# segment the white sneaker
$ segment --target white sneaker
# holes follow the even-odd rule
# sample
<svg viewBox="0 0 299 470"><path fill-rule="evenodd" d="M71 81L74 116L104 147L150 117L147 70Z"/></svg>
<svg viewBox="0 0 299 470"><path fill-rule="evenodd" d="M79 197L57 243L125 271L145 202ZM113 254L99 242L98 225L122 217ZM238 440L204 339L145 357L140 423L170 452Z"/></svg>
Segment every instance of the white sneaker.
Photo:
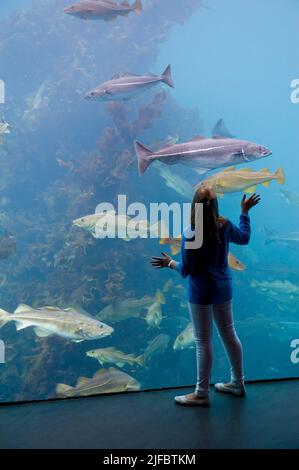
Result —
<svg viewBox="0 0 299 470"><path fill-rule="evenodd" d="M174 399L177 404L185 406L201 406L205 407L210 406L210 404L209 397L200 397L198 396L194 393L191 394L179 396L175 396Z"/></svg>
<svg viewBox="0 0 299 470"><path fill-rule="evenodd" d="M246 393L244 385L236 385L233 383L216 383L214 386L215 388L218 392L227 393L240 397L244 397Z"/></svg>

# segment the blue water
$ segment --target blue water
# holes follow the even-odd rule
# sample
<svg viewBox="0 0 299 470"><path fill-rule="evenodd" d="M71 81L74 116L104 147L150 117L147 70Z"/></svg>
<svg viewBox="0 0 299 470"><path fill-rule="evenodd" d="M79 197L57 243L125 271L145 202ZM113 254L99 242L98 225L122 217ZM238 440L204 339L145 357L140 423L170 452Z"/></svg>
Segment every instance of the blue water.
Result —
<svg viewBox="0 0 299 470"><path fill-rule="evenodd" d="M11 401L55 398L57 383L75 386L79 377L92 377L102 366L85 353L90 350L110 347L135 356L142 354L150 342L162 334L168 336L168 344L160 347L145 366L126 364L121 370L139 382L141 389L192 384L195 380L195 349L173 350L174 342L189 321L186 305L186 282L168 270L157 272L150 268L150 257L169 247L160 245L157 240L100 240L72 225L73 220L93 213L98 203L106 201L115 204L118 194L126 194L129 202L188 202L187 198L167 186L155 168L150 168L142 178L138 176L133 141L137 139L150 147L170 136L177 136L182 142L198 134L209 136L216 121L221 117L235 137L257 142L272 149L273 155L265 160L244 165L256 171L267 166L273 173L281 165L286 175L285 186L272 182L270 187L257 187L263 201L252 213L253 236L249 247L232 247L232 252L247 266L243 272L233 271L236 328L243 343L246 380L298 376L298 364L291 361L291 341L298 337L299 268L298 243L266 243L265 227L279 233L299 232L298 205L286 201L280 191L281 187L298 194L299 155L298 122L299 105L290 103L291 81L298 77L297 55L299 4L296 0L186 0L143 1L144 10L139 17L133 13L114 22L85 21L65 15L62 10L72 2L56 0L38 2L9 0L0 5L0 78L6 83L6 104L0 104L0 112L11 125L11 132L0 145L0 228L15 234L18 252L7 260L0 260L0 308L12 313L19 304L82 309L93 317L105 307L119 305L122 301L150 296L154 304L157 289L164 290L165 302L161 306L163 318L159 327L149 328L145 320L146 308L139 308L139 318L130 317L116 323L105 321L115 328L113 335L102 339L74 343L60 334L39 338L30 327L17 331L12 321L0 329L0 338L5 346L5 363L0 364L0 401ZM168 64L172 65L175 88L157 87L130 101L110 105L83 100L85 93L120 72L160 74ZM215 354L212 381L228 379L228 363L215 333ZM237 222L241 193L227 195L219 201L222 214ZM195 171L178 165L168 168L193 186L199 181ZM174 283L168 289L164 287L171 277ZM112 363L103 367L120 367Z"/></svg>

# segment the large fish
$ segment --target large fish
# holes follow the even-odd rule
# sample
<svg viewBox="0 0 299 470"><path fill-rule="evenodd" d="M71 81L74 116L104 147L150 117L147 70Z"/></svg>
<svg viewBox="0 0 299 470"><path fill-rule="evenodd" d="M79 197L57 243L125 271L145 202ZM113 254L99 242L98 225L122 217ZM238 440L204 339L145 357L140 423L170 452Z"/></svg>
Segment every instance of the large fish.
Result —
<svg viewBox="0 0 299 470"><path fill-rule="evenodd" d="M149 237L156 238L168 234L169 232L167 227L163 220L151 225L147 220L137 220L136 218L132 218L124 214L118 214L114 211L108 211L101 213L101 212L85 216L77 219L73 221L73 225L83 229L91 233L94 238L119 238L129 242L133 238L145 238Z"/></svg>
<svg viewBox="0 0 299 470"><path fill-rule="evenodd" d="M154 356L159 355L164 353L168 347L170 339L169 335L161 334L160 334L148 343L148 345L144 352L143 356L144 364L145 366L149 364Z"/></svg>
<svg viewBox="0 0 299 470"><path fill-rule="evenodd" d="M280 192L287 202L294 205L294 206L299 207L299 193L297 193L290 191L286 189L281 189Z"/></svg>
<svg viewBox="0 0 299 470"><path fill-rule="evenodd" d="M268 244L274 242L278 242L288 246L288 247L296 249L299 248L299 232L294 232L280 233L269 229L265 227L265 236L266 234L265 244Z"/></svg>
<svg viewBox="0 0 299 470"><path fill-rule="evenodd" d="M275 180L280 184L285 184L285 175L283 170L281 167L274 173L272 173L266 168L257 171L247 168L235 169L234 167L230 167L222 171L211 176L203 181L199 186L205 185L213 187L214 191L220 196L227 193L242 192L250 194L256 192L256 186L260 184L266 187L270 186L270 181Z"/></svg>
<svg viewBox="0 0 299 470"><path fill-rule="evenodd" d="M252 288L259 289L264 292L266 292L276 296L287 294L289 296L299 295L299 287L291 282L287 280L259 281L253 280L250 285Z"/></svg>
<svg viewBox="0 0 299 470"><path fill-rule="evenodd" d="M83 19L112 21L118 17L116 16L125 16L129 15L129 13L134 11L138 14L140 14L142 10L142 5L141 0L136 0L134 4L130 5L128 1L126 0L119 4L115 3L110 0L82 0L75 4L64 9L64 13Z"/></svg>
<svg viewBox="0 0 299 470"><path fill-rule="evenodd" d="M269 156L273 153L264 146L249 141L218 135L215 133L219 127L217 122L211 139L199 135L186 142L168 146L163 148L156 152L154 152L137 141L135 141L135 148L138 159L139 174L142 175L153 162L158 160L167 165L183 164L192 168L200 174L204 174L213 169L235 165L253 161Z"/></svg>
<svg viewBox="0 0 299 470"><path fill-rule="evenodd" d="M162 313L161 305L166 303L165 298L163 294L159 289L156 294L154 302L148 307L147 313L145 319L147 323L149 328L159 328L160 325L163 318Z"/></svg>
<svg viewBox="0 0 299 470"><path fill-rule="evenodd" d="M162 82L171 87L174 87L171 75L171 67L170 64L160 76L151 74L147 75L136 75L129 73L119 74L115 75L112 79L96 87L85 95L85 99L96 101L105 101L128 100Z"/></svg>
<svg viewBox="0 0 299 470"><path fill-rule="evenodd" d="M17 331L19 331L32 326L37 336L42 337L53 335L57 335L61 337L66 338L75 342L80 342L86 340L93 340L103 338L112 334L113 328L72 308L63 309L52 307L31 308L30 306L22 304L18 306L14 313L12 314L0 309L0 328L9 322L15 322Z"/></svg>
<svg viewBox="0 0 299 470"><path fill-rule="evenodd" d="M179 334L175 340L173 347L174 350L191 349L195 347L195 343L194 330L192 322L190 322L183 331Z"/></svg>
<svg viewBox="0 0 299 470"><path fill-rule="evenodd" d="M96 316L100 321L107 321L110 323L115 323L126 320L130 318L137 318L144 317L145 310L151 306L155 300L152 296L145 296L139 299L132 298L119 301L113 303L103 308Z"/></svg>
<svg viewBox="0 0 299 470"><path fill-rule="evenodd" d="M94 350L86 351L86 355L95 359L103 366L107 363L111 363L116 365L118 367L122 368L127 364L131 366L136 365L143 366L144 360L142 354L136 357L132 354L127 354L114 348L113 346L108 348L103 348Z"/></svg>
<svg viewBox="0 0 299 470"><path fill-rule="evenodd" d="M80 377L79 378L75 387L64 384L58 384L56 388L56 392L59 397L64 397L87 396L101 394L135 391L140 390L140 385L133 377L113 367L106 369L101 369L97 372L96 372L92 378Z"/></svg>
<svg viewBox="0 0 299 470"><path fill-rule="evenodd" d="M191 184L187 181L178 175L172 172L167 166L160 164L156 166L161 177L165 180L166 186L172 189L184 198L188 200L192 200L194 194L194 190Z"/></svg>

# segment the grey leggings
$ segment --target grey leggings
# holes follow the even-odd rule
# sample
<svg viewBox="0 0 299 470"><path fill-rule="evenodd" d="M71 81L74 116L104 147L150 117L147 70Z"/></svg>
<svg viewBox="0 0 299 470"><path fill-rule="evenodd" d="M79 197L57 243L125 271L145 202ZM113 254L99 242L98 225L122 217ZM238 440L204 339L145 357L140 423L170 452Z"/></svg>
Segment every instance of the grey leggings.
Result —
<svg viewBox="0 0 299 470"><path fill-rule="evenodd" d="M205 305L189 303L189 310L194 330L196 348L197 370L197 375L196 394L199 396L208 396L209 392L213 353L212 335L213 331L213 318L216 324L231 366L231 381L238 385L244 384L243 367L243 355L241 343L236 333L234 326L232 308L232 300L220 304L214 305Z"/></svg>

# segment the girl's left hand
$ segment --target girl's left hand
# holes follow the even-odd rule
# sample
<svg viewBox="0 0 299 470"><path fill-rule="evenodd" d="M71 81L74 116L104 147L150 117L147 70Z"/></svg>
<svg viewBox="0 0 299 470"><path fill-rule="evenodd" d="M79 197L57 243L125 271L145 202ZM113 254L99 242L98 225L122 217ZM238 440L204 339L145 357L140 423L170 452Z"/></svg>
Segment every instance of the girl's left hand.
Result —
<svg viewBox="0 0 299 470"><path fill-rule="evenodd" d="M163 257L152 257L151 261L150 261L153 267L155 267L158 269L168 267L169 263L173 259L164 252L162 252Z"/></svg>

